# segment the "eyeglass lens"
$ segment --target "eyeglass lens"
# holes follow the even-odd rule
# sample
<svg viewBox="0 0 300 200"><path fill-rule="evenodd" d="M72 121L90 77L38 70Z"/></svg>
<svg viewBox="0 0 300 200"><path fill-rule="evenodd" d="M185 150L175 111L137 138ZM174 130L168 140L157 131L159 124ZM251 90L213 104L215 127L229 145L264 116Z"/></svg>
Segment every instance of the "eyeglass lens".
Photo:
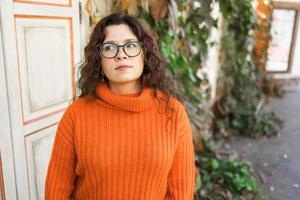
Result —
<svg viewBox="0 0 300 200"><path fill-rule="evenodd" d="M122 48L124 52L127 56L132 57L136 56L140 53L142 45L140 42L133 41L129 41L131 42L128 42L123 45L117 45L113 43L106 43L102 45L101 49L101 53L104 57L111 58L115 57L118 53L119 51L119 47L123 47Z"/></svg>

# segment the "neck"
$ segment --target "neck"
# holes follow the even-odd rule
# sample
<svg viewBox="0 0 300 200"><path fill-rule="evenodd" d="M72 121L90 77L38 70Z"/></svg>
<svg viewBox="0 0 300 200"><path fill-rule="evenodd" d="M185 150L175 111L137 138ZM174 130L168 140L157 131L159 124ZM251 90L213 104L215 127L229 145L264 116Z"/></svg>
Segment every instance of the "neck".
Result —
<svg viewBox="0 0 300 200"><path fill-rule="evenodd" d="M152 88L148 87L143 87L140 92L139 91L137 95L138 90L130 90L131 94L127 93L127 95L120 95L115 92L110 88L108 84L104 82L99 82L101 83L97 86L96 93L97 97L98 97L100 102L104 103L103 105L111 107L115 109L120 109L125 111L136 112L142 112L149 109L153 107L157 101L155 101ZM134 95L133 92L134 91L136 92ZM118 89L120 89L119 86Z"/></svg>
<svg viewBox="0 0 300 200"><path fill-rule="evenodd" d="M141 86L138 81L134 82L120 83L115 83L110 81L109 84L109 88L115 93L119 95L127 95L139 93L141 90Z"/></svg>

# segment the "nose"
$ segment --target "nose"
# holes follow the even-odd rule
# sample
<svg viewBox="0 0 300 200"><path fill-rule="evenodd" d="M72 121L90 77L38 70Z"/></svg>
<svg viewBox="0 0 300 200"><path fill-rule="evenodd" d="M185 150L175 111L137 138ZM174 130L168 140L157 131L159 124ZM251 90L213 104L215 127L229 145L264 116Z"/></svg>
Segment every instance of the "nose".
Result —
<svg viewBox="0 0 300 200"><path fill-rule="evenodd" d="M118 51L118 52L115 58L118 60L127 59L127 56L124 51L124 48L122 47L117 47L119 48Z"/></svg>

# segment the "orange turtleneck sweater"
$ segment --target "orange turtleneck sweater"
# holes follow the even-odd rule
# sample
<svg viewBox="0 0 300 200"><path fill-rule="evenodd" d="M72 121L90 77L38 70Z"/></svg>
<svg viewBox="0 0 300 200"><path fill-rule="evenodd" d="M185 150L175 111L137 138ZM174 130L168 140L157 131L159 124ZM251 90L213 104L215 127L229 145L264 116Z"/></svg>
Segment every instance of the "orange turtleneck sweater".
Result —
<svg viewBox="0 0 300 200"><path fill-rule="evenodd" d="M94 101L91 97L84 97L77 100L68 107L59 123L46 178L45 195L45 200L63 200L68 199L85 200L193 200L195 174L193 145L191 128L186 111L180 102L172 98L171 103L175 110L171 118L164 112L165 104L153 97L152 89L146 87L139 95L127 95L123 96L113 93L106 84L102 83L97 86L97 97ZM162 91L157 94L162 95Z"/></svg>

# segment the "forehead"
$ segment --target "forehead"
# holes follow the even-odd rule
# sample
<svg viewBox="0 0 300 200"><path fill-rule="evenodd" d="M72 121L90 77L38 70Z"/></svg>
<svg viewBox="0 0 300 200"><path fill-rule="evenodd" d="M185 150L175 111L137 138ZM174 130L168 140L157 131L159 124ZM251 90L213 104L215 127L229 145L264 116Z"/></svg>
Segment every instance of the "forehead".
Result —
<svg viewBox="0 0 300 200"><path fill-rule="evenodd" d="M132 31L128 25L124 24L119 24L121 25L111 25L107 27L106 26L105 33L105 37L104 42L108 41L121 42L129 40L137 40L137 38Z"/></svg>

